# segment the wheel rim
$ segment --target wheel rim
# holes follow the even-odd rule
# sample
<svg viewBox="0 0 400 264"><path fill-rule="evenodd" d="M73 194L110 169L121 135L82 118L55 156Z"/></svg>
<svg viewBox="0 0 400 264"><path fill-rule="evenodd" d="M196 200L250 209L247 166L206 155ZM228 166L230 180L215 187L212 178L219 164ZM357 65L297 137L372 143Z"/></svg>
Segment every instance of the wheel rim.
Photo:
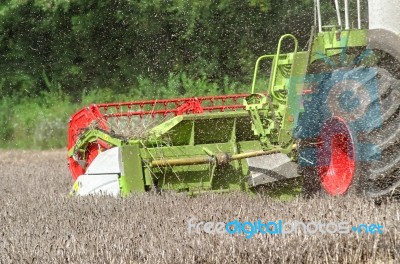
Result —
<svg viewBox="0 0 400 264"><path fill-rule="evenodd" d="M317 148L318 166L318 172L321 182L321 184L328 194L333 195L342 195L348 190L353 181L355 170L355 155L353 138L349 129L345 121L337 116L327 121L322 128L320 136L320 143Z"/></svg>

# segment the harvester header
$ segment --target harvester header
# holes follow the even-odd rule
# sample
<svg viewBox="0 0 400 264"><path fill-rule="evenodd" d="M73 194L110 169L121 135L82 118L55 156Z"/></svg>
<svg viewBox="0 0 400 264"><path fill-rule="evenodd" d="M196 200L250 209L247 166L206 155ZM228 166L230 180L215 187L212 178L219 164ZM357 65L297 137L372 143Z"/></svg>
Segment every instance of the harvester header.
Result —
<svg viewBox="0 0 400 264"><path fill-rule="evenodd" d="M323 192L333 195L343 195L351 192L374 197L394 194L400 185L399 152L399 104L400 6L395 0L369 0L369 29L360 11L366 8L357 0L357 18L351 18L349 1L344 0L344 9L337 0L332 5L337 15L337 25L323 25L320 0L315 0L315 24L311 31L310 41L306 50L299 50L296 37L287 33L279 39L276 53L259 57L255 65L253 81L248 94L241 94L115 103L93 104L78 111L71 117L68 134L68 160L74 183L72 194L83 195L98 193L117 195L125 195L134 192L173 190L197 193L213 191L222 192L234 190L253 191L259 186L268 187L277 182L282 183L297 179L302 180L303 191L307 196ZM269 74L260 73L260 63L271 61ZM281 52L283 43L292 43L293 50L288 53ZM256 91L256 82L265 84Z"/></svg>

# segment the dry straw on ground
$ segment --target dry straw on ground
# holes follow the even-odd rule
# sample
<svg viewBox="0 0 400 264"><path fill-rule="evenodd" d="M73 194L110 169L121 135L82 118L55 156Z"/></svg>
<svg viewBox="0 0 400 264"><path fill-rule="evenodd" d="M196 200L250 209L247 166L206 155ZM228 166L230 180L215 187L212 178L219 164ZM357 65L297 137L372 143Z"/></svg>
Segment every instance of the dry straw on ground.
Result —
<svg viewBox="0 0 400 264"><path fill-rule="evenodd" d="M0 263L205 263L395 263L399 261L399 253L400 247L399 236L400 231L399 222L400 215L398 202L384 203L380 206L360 198L329 198L306 200L300 198L290 202L283 202L264 197L237 193L221 195L211 194L191 198L183 194L156 194L134 195L126 199L106 197L68 197L67 193L71 185L70 177L66 166L65 151L38 152L34 151L0 151ZM187 230L187 222L192 216L205 221L255 220L259 219L268 220L337 221L348 220L355 224L366 223L380 223L384 225L385 235L323 235L309 236L302 234L283 237L269 235L265 236L257 235L250 240L238 235L190 235Z"/></svg>

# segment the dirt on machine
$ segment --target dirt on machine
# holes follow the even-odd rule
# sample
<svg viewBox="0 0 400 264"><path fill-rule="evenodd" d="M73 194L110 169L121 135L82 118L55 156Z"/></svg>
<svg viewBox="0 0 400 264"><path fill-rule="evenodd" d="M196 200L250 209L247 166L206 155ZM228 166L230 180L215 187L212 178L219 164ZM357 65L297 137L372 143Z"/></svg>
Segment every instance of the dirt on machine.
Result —
<svg viewBox="0 0 400 264"><path fill-rule="evenodd" d="M300 50L295 35L285 34L279 40L275 54L263 55L256 60L253 81L248 94L238 94L200 97L94 104L81 109L71 116L68 133L68 161L74 184L71 193L75 195L104 194L125 196L133 192L138 193L154 190L184 191L189 193L243 191L256 191L259 186L268 186L298 179L302 181L302 191L307 197L322 193L335 196L352 193L373 198L398 195L400 183L400 5L397 0L341 1L330 1L338 19L331 25L327 25L321 13L320 0L315 0L315 22L310 33L310 40L305 50ZM267 75L260 70L262 65L271 65ZM292 49L289 53L281 51L288 46Z"/></svg>

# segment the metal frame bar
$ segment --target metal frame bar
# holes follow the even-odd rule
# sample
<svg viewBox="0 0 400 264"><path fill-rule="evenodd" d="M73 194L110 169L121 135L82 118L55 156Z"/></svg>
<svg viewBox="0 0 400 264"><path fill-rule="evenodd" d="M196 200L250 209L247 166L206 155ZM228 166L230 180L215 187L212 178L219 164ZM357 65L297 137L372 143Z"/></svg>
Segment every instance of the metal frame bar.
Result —
<svg viewBox="0 0 400 264"><path fill-rule="evenodd" d="M319 32L322 32L322 22L321 13L320 4L320 0L316 0L316 8L317 16L318 24L318 28Z"/></svg>
<svg viewBox="0 0 400 264"><path fill-rule="evenodd" d="M358 23L358 29L361 29L361 9L360 0L357 0L357 7Z"/></svg>
<svg viewBox="0 0 400 264"><path fill-rule="evenodd" d="M254 94L255 90L256 81L259 68L259 65L262 60L267 59L271 59L275 58L276 55L264 55L260 57L259 57L256 62L253 77L252 86L251 90L251 94Z"/></svg>
<svg viewBox="0 0 400 264"><path fill-rule="evenodd" d="M337 16L338 24L341 28L342 26L341 16L340 12L338 0L335 0L335 7Z"/></svg>
<svg viewBox="0 0 400 264"><path fill-rule="evenodd" d="M345 6L345 29L348 30L350 29L349 20L349 9L348 0L344 0Z"/></svg>
<svg viewBox="0 0 400 264"><path fill-rule="evenodd" d="M296 55L298 50L298 41L296 37L291 34L284 34L279 40L276 55L276 59L274 59L271 73L271 77L269 85L270 86L269 88L271 96L279 101L284 102L285 100L281 98L276 94L274 90L276 83L276 75L278 68L278 61L280 58L281 52L281 48L283 40L287 38L291 38L294 42L295 48L294 46L293 57L297 56Z"/></svg>
<svg viewBox="0 0 400 264"><path fill-rule="evenodd" d="M316 0L314 0L314 26L317 27L317 7Z"/></svg>

